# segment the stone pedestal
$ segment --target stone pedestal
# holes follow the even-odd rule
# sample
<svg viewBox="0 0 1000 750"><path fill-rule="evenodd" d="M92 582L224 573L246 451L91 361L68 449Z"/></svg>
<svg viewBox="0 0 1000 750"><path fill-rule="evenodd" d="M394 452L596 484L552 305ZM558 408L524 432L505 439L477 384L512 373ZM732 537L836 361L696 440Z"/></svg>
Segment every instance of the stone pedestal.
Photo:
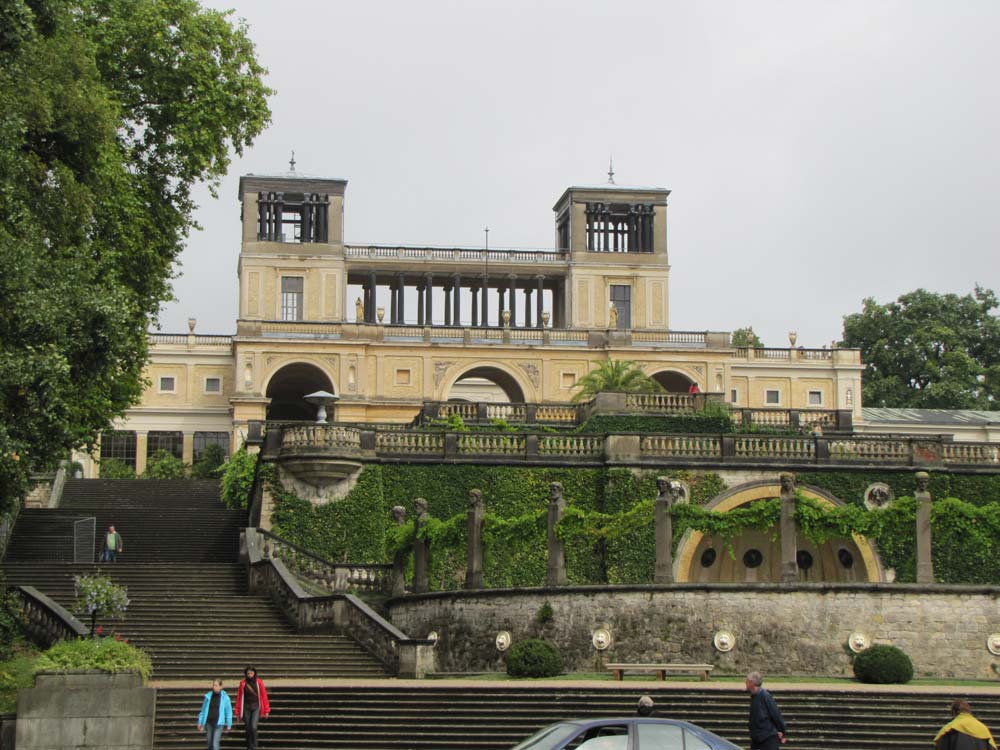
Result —
<svg viewBox="0 0 1000 750"><path fill-rule="evenodd" d="M780 502L781 573L781 582L796 582L798 578L797 551L797 542L795 520L796 501L794 475L790 474L782 474L780 478L781 485Z"/></svg>
<svg viewBox="0 0 1000 750"><path fill-rule="evenodd" d="M657 482L659 493L655 501L654 510L655 532L655 560L654 583L663 584L673 582L672 566L672 519L670 513L673 500L669 479L662 477L658 477Z"/></svg>
<svg viewBox="0 0 1000 750"><path fill-rule="evenodd" d="M67 674L39 674L34 682L36 687L18 692L16 746L20 750L83 750L88 747L103 750L151 750L153 746L153 732L156 689L143 687L139 675L134 673L113 674L97 671L81 671Z"/></svg>
<svg viewBox="0 0 1000 750"><path fill-rule="evenodd" d="M428 519L427 501L421 497L414 500L415 518L415 535L413 547L414 571L413 587L414 593L426 593L429 589L428 567L429 563L429 543L425 540L419 538L419 533L426 523Z"/></svg>
<svg viewBox="0 0 1000 750"><path fill-rule="evenodd" d="M565 567L565 554L564 543L556 537L556 526L561 519L565 508L565 501L563 497L563 486L556 481L550 484L550 500L548 508L547 524L548 536L548 563L546 579L546 586L560 586L568 584Z"/></svg>
<svg viewBox="0 0 1000 750"><path fill-rule="evenodd" d="M934 583L934 576L932 556L932 540L931 523L932 499L929 489L929 475L925 472L918 472L916 476L917 487L915 498L917 503L916 516L916 583Z"/></svg>
<svg viewBox="0 0 1000 750"><path fill-rule="evenodd" d="M467 511L467 563L465 583L465 589L483 589L483 557L482 534L484 515L482 492L476 488L469 492L469 503Z"/></svg>

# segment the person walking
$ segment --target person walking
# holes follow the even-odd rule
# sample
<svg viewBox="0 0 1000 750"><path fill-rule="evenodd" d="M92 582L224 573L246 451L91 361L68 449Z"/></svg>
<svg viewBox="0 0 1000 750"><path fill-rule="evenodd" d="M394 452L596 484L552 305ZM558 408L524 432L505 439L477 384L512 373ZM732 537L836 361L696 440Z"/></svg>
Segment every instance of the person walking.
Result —
<svg viewBox="0 0 1000 750"><path fill-rule="evenodd" d="M123 538L121 534L117 532L114 525L110 525L105 535L104 542L104 547L101 558L101 562L116 562L118 554L123 551Z"/></svg>
<svg viewBox="0 0 1000 750"><path fill-rule="evenodd" d="M751 695L749 718L749 731L751 742L750 750L776 750L780 744L787 742L787 729L781 713L769 691L762 687L763 679L761 673L754 671L746 675L745 688Z"/></svg>
<svg viewBox="0 0 1000 750"><path fill-rule="evenodd" d="M954 718L948 723L944 725L934 738L934 749L939 750L993 750L997 750L997 745L988 728L972 715L969 702L961 698L955 698L951 705L951 712Z"/></svg>
<svg viewBox="0 0 1000 750"><path fill-rule="evenodd" d="M257 733L259 719L267 718L270 712L270 706L264 682L258 676L254 666L247 666L244 673L244 678L239 684L235 712L237 720L243 719L245 726L246 746L247 750L257 750Z"/></svg>
<svg viewBox="0 0 1000 750"><path fill-rule="evenodd" d="M219 750L222 734L231 730L233 716L231 700L226 692L222 689L223 683L221 679L215 679L212 684L212 690L205 695L202 707L198 719L198 731L206 731L207 750Z"/></svg>

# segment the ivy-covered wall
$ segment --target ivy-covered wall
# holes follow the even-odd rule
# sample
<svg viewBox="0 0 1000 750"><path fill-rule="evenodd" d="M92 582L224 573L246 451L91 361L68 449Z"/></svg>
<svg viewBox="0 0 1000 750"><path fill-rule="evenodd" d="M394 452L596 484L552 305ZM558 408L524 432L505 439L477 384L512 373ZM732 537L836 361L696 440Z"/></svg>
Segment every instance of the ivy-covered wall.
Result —
<svg viewBox="0 0 1000 750"><path fill-rule="evenodd" d="M727 488L719 475L709 471L642 471L613 468L533 468L487 465L440 465L374 464L365 467L350 494L339 500L317 507L281 489L272 466L265 469L275 501L272 522L276 534L334 561L388 563L396 545L406 544L406 538L392 527L391 506L403 505L412 519L412 499L426 497L433 520L424 533L431 542L431 586L434 591L461 588L465 576L465 512L470 488L482 489L487 515L484 533L484 578L486 587L538 586L544 582L546 567L546 513L550 481L562 482L569 512L561 534L566 544L569 583L645 583L652 580L655 554L652 502L656 495L655 476L664 475L685 480L691 488L692 511L675 518L675 545L686 528L700 524L718 534L738 534L741 529L768 523L773 510L763 500L757 508L736 509L726 520L692 512ZM828 490L849 505L832 515L804 503L802 521L814 535L864 533L874 540L885 566L896 569L897 581L914 581L915 563L913 473L816 471L798 474L798 485L812 485ZM932 474L931 485L935 503L933 519L935 573L939 581L951 583L1000 583L1000 476ZM862 499L865 488L877 480L891 485L898 499L890 509L865 512Z"/></svg>

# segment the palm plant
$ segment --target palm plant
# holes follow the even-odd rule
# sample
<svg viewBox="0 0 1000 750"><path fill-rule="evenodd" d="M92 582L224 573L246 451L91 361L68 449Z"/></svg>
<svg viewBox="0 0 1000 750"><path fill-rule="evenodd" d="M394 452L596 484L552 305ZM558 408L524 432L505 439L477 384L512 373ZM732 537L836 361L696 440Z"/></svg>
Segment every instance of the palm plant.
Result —
<svg viewBox="0 0 1000 750"><path fill-rule="evenodd" d="M571 400L577 402L592 398L599 392L639 392L643 393L660 392L664 390L660 384L644 373L640 366L632 360L609 360L576 381L574 387L580 389Z"/></svg>

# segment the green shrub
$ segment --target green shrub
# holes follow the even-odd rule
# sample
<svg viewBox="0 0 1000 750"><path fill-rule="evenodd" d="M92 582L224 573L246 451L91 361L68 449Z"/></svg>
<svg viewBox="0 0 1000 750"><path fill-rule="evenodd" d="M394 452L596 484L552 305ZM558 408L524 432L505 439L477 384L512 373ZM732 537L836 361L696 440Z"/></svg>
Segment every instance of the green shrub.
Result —
<svg viewBox="0 0 1000 750"><path fill-rule="evenodd" d="M914 672L912 663L907 654L897 647L888 645L873 645L856 656L853 665L855 676L860 682L879 684L902 684L910 681L913 677Z"/></svg>
<svg viewBox="0 0 1000 750"><path fill-rule="evenodd" d="M60 642L41 654L36 661L34 667L35 673L44 672L62 673L75 670L101 670L109 673L138 672L145 682L152 673L152 663L149 655L140 649L130 645L125 639L107 638L84 638Z"/></svg>
<svg viewBox="0 0 1000 750"><path fill-rule="evenodd" d="M134 469L123 461L116 458L107 458L100 460L99 465L100 477L103 479L135 479L136 475Z"/></svg>
<svg viewBox="0 0 1000 750"><path fill-rule="evenodd" d="M166 450L158 450L148 459L146 471L142 475L142 479L174 479L185 478L187 468L183 461Z"/></svg>
<svg viewBox="0 0 1000 750"><path fill-rule="evenodd" d="M21 601L18 595L12 591L0 594L0 659L8 659L12 657L15 648L23 639L25 628L24 618L21 612ZM0 580L0 588L4 582Z"/></svg>
<svg viewBox="0 0 1000 750"><path fill-rule="evenodd" d="M200 459L192 465L191 474L192 479L207 480L218 477L220 469L225 462L225 452L221 445L215 444L209 444L205 448Z"/></svg>
<svg viewBox="0 0 1000 750"><path fill-rule="evenodd" d="M513 645L509 651L506 662L508 674L513 677L552 677L561 674L564 668L564 660L561 654L555 646L546 641L538 639L527 639Z"/></svg>
<svg viewBox="0 0 1000 750"><path fill-rule="evenodd" d="M253 480L258 455L249 453L242 446L224 465L222 472L220 495L223 502L227 507L235 509L246 509L248 497Z"/></svg>
<svg viewBox="0 0 1000 750"><path fill-rule="evenodd" d="M554 613L551 604L546 600L536 613L536 622L541 625L545 625L551 623L554 619Z"/></svg>
<svg viewBox="0 0 1000 750"><path fill-rule="evenodd" d="M0 714L16 713L16 707L17 691L33 687L34 681L34 663L37 655L29 649L20 649L13 658L0 663Z"/></svg>

